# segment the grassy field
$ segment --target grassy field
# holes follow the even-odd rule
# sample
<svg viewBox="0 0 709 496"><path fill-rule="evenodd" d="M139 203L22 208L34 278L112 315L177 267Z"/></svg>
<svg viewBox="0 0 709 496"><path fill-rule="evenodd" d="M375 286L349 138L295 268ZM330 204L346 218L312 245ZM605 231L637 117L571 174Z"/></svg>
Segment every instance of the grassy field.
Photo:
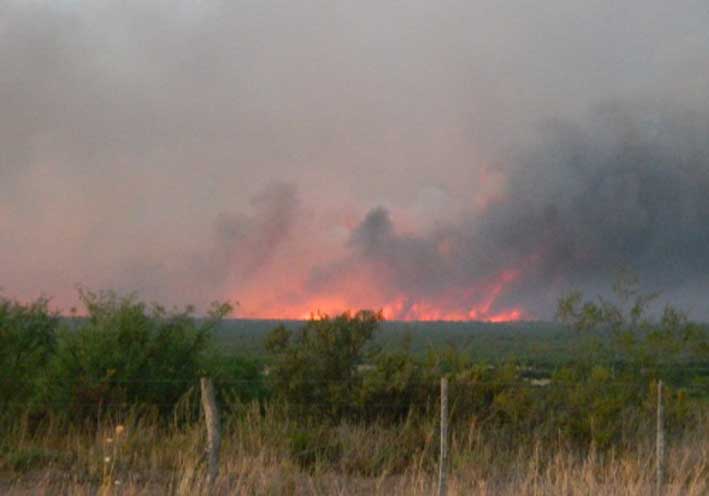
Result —
<svg viewBox="0 0 709 496"><path fill-rule="evenodd" d="M294 422L276 408L264 411L256 405L245 406L241 415L226 420L220 475L211 488L207 482L203 457L204 436L201 424L167 428L143 417L118 425L108 421L92 431L47 424L33 433L18 427L8 441L15 447L11 455L2 457L0 491L8 495L84 495L105 494L128 495L172 494L181 495L234 494L265 495L370 495L433 495L437 477L438 424L433 418L411 420L398 426L342 424L330 426L322 434L336 450L299 451L293 440ZM646 495L654 493L654 446L652 436L639 444L608 451L578 450L560 440L551 444L530 436L517 443L473 422L456 428L452 433L449 490L450 495ZM669 439L664 495L696 496L709 494L709 418L688 432Z"/></svg>
<svg viewBox="0 0 709 496"><path fill-rule="evenodd" d="M374 339L376 344L389 351L409 349L415 354L422 355L428 350L441 350L451 347L464 353L474 360L494 363L512 359L531 360L558 363L574 359L575 348L584 344L585 338L570 333L556 322L523 322L501 323L469 322L422 322L384 321ZM265 354L264 339L268 332L281 323L292 330L302 326L304 321L229 319L221 323L214 333L219 344L231 352L247 354L251 356L261 356Z"/></svg>

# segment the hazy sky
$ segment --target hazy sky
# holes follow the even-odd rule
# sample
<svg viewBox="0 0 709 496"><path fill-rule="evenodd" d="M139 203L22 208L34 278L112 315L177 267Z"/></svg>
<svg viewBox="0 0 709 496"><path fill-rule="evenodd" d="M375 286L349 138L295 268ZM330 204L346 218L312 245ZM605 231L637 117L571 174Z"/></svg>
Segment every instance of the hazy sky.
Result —
<svg viewBox="0 0 709 496"><path fill-rule="evenodd" d="M118 2L5 0L0 3L0 285L5 295L25 299L45 293L64 309L76 303L75 285L131 291L168 304L205 304L214 299L238 299L240 315L296 315L316 307L391 306L393 316L462 315L485 318L514 309L529 317L550 318L557 296L572 287L596 291L609 285L614 271L630 264L649 288L658 289L699 318L709 318L709 5L705 0L461 1L122 1Z"/></svg>

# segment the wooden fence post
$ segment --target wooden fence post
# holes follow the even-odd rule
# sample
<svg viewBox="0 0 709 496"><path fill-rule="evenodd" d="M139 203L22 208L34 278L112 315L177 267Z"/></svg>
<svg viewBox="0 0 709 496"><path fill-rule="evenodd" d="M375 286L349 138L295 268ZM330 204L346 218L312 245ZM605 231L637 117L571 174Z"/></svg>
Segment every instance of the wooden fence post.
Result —
<svg viewBox="0 0 709 496"><path fill-rule="evenodd" d="M202 377L200 381L201 389L201 397L207 431L207 447L206 451L208 464L208 482L210 486L217 478L219 467L219 456L221 440L220 433L220 425L219 414L216 403L213 383L210 378Z"/></svg>
<svg viewBox="0 0 709 496"><path fill-rule="evenodd" d="M441 406L440 429L440 450L439 473L438 496L446 496L447 492L447 476L448 454L448 380L445 376L441 378Z"/></svg>
<svg viewBox="0 0 709 496"><path fill-rule="evenodd" d="M662 397L663 389L663 384L661 380L659 380L657 386L657 416L656 439L656 495L661 496L664 477L665 440L664 437L664 417Z"/></svg>

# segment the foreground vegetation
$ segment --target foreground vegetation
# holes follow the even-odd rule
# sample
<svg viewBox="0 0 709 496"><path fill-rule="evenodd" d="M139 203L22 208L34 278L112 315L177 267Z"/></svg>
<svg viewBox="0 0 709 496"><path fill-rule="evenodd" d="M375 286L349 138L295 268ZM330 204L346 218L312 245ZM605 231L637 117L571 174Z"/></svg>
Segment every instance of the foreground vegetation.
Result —
<svg viewBox="0 0 709 496"><path fill-rule="evenodd" d="M74 428L48 423L31 434L19 425L3 443L12 445L12 451L3 454L4 482L0 482L1 494L109 494L140 495L158 494L203 495L210 494L431 495L436 483L437 424L434 418L410 420L397 425L339 423L311 431L321 445L308 452L296 435L303 428L275 404L264 410L252 404L225 421L221 473L210 491L206 480L202 452L204 444L203 428L198 424L166 427L156 420L133 415L120 424L107 421L94 430ZM609 494L646 496L654 491L653 439L647 439L626 449L596 450L575 448L562 438L553 441L533 437L519 444L497 436L494 430L473 422L468 425L459 424L452 434L449 495ZM696 496L709 492L708 424L706 419L689 433L673 437L668 449L667 480L664 494ZM124 426L118 435L116 425Z"/></svg>
<svg viewBox="0 0 709 496"><path fill-rule="evenodd" d="M86 318L62 319L42 299L28 304L0 299L0 493L93 494L97 492L124 494L206 494L204 444L197 387L199 377L207 375L216 383L224 433L221 474L211 493L282 494L430 494L436 478L438 458L439 379L445 374L450 382L451 462L450 494L649 494L653 481L656 381L668 383L664 401L669 449L666 494L706 494L709 489L709 343L707 331L670 306L652 319L645 315L650 300L633 287L619 286L617 303L584 301L580 293L567 296L559 304L560 332L582 337L564 358L541 362L510 357L488 362L468 348L442 346L416 347L406 331L397 347L381 339L381 314L365 311L331 317L319 316L299 325L277 325L265 337L258 358L227 350L215 338L230 306L216 303L206 318L195 318L192 308L172 311L115 294L81 292Z"/></svg>

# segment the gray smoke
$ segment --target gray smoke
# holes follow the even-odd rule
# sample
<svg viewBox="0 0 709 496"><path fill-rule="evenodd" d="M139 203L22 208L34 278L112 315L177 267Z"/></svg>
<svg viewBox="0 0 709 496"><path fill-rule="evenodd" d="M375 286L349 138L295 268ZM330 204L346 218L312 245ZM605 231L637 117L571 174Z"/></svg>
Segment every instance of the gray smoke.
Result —
<svg viewBox="0 0 709 496"><path fill-rule="evenodd" d="M138 291L143 298L159 301L177 301L181 303L211 299L224 299L230 297L230 288L248 284L266 267L272 262L278 250L289 237L297 217L302 214L298 197L293 185L281 182L274 182L252 197L247 213L221 212L213 222L210 240L197 250L170 261L152 260L143 255L123 261L120 271L110 273L111 277L99 282L99 286L116 289L120 292ZM175 288L180 288L180 294L175 298Z"/></svg>
<svg viewBox="0 0 709 496"><path fill-rule="evenodd" d="M204 273L210 274L219 282L229 278L242 281L250 278L270 262L281 243L291 234L290 230L298 213L298 202L294 186L284 183L273 183L251 200L251 214L222 213L216 220L214 247L204 255L207 268ZM197 270L196 277L203 271Z"/></svg>
<svg viewBox="0 0 709 496"><path fill-rule="evenodd" d="M663 291L669 295L686 285L709 287L709 156L709 114L646 106L640 108L614 103L599 109L591 121L581 126L559 123L547 130L546 141L509 176L511 180L508 201L486 218L480 235L521 254L530 247L541 257L526 287L508 298L531 297L536 288L549 288L553 283L593 288L611 282L613 272L625 267L633 270L648 289ZM707 299L706 291L697 297Z"/></svg>
<svg viewBox="0 0 709 496"><path fill-rule="evenodd" d="M697 298L708 298L709 285L709 114L662 109L653 111L617 102L599 107L586 123L553 122L540 127L540 145L521 154L504 169L509 181L506 195L481 217L473 216L441 226L423 235L398 235L386 208L373 208L353 233L350 243L356 263L373 265L380 283L419 298L435 298L443 291L464 296L467 289L511 268L519 269L522 276L507 287L495 305L500 310L521 304L541 317L549 317L555 300L562 291L574 288L590 290L592 294L609 290L619 270L629 269L638 275L645 290L673 294L685 287L704 288ZM338 271L318 271L318 278L339 276ZM437 249L443 241L449 247L444 254ZM695 308L703 318L707 309Z"/></svg>
<svg viewBox="0 0 709 496"><path fill-rule="evenodd" d="M548 315L558 294L572 285L600 289L615 266L630 263L654 287L701 312L707 292L705 246L707 123L709 75L709 9L705 0L646 0L546 1L439 0L331 2L322 0L238 2L57 0L51 1L1 0L0 5L0 284L8 294L25 300L45 291L64 309L76 304L75 284L131 291L171 304L193 303L200 307L226 295L250 303L255 314L285 301L293 307L306 304L311 296L344 294L356 285L358 304L369 304L365 275L376 281L370 304L404 292L414 301L445 301L459 309L480 298L501 271L515 269L520 274L501 295L497 305L526 305L541 316ZM588 108L608 100L624 103L607 106L585 119Z"/></svg>

